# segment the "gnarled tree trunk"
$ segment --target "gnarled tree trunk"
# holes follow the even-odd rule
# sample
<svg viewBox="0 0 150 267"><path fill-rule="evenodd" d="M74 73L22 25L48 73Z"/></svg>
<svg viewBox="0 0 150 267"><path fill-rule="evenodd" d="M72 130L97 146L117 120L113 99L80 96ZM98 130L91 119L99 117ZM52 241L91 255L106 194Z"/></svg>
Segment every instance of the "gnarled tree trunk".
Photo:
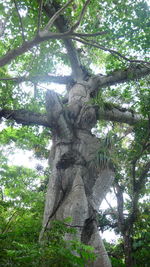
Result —
<svg viewBox="0 0 150 267"><path fill-rule="evenodd" d="M53 145L51 150L50 161L52 168L52 173L49 182L44 215L43 228L40 238L42 238L43 234L50 226L50 221L54 219L62 220L68 217L72 217L72 225L77 226L77 236L78 240L94 247L97 255L97 259L93 266L103 266L107 267L111 265L101 239L100 237L96 220L96 213L97 213L102 200L109 188L113 180L113 170L108 166L99 166L96 160L97 153L100 148L100 142L91 132L91 128L95 125L97 118L97 109L88 104L90 89L84 80L71 88L69 92L69 98L68 107L65 109L57 96L54 92L47 92L47 110L50 121L55 121L54 125L52 125L53 133Z"/></svg>

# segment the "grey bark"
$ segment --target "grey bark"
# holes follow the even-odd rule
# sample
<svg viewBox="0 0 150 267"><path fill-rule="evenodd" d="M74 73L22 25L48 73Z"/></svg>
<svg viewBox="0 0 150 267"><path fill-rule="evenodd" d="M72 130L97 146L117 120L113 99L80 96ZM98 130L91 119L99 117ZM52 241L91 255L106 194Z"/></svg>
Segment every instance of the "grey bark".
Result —
<svg viewBox="0 0 150 267"><path fill-rule="evenodd" d="M77 84L72 87L69 92L69 99L68 106L64 108L60 101L57 94L53 92L48 92L47 97L47 107L48 121L54 121L54 125L52 126L53 142L49 160L52 168L52 174L49 180L43 223L43 227L40 236L40 241L43 237L44 233L49 229L51 221L55 219L61 220L71 216L72 218L72 226L77 225L77 231L76 238L80 241L95 247L95 252L98 256L96 261L91 265L94 266L110 267L111 265L99 234L96 217L100 204L112 183L114 174L113 169L107 163L105 166L99 165L95 158L100 148L100 141L95 136L91 134L91 129L96 123L98 114L96 109L88 104L90 97L90 87L84 83ZM66 238L71 238L70 236L66 236Z"/></svg>
<svg viewBox="0 0 150 267"><path fill-rule="evenodd" d="M42 114L29 111L21 109L19 110L14 110L0 109L0 119L3 118L10 120L14 120L18 123L24 125L31 125L35 124L40 125L47 127L51 127L50 126L48 122L46 114Z"/></svg>
<svg viewBox="0 0 150 267"><path fill-rule="evenodd" d="M96 261L92 266L110 267L111 265L99 234L96 219L96 215L100 204L112 183L114 174L112 167L107 164L101 165L96 161L96 157L101 145L99 140L91 134L91 130L95 125L98 119L111 120L121 122L125 122L132 125L142 119L136 116L129 111L114 107L108 110L102 109L99 107L91 104L91 93L96 86L91 77L87 82L83 80L74 84L72 88L68 89L68 102L67 106L63 104L58 94L52 91L48 91L46 102L47 114L39 114L23 110L0 110L0 116L9 119L14 119L16 122L28 125L35 124L46 126L51 128L53 139L53 144L49 159L52 169L52 175L49 182L44 215L43 226L40 236L40 240L50 226L51 219L61 219L72 216L72 225L78 226L77 236L78 240L90 245L94 246L96 252L98 256Z"/></svg>

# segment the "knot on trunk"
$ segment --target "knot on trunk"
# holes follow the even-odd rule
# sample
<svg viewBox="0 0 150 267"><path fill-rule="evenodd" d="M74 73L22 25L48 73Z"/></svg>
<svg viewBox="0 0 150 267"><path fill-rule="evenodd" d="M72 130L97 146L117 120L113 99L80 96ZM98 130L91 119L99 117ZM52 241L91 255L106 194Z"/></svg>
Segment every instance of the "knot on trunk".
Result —
<svg viewBox="0 0 150 267"><path fill-rule="evenodd" d="M59 169L66 169L70 167L70 166L75 164L78 165L86 165L86 161L85 160L78 151L72 150L69 151L63 154L58 162L57 161L56 168Z"/></svg>

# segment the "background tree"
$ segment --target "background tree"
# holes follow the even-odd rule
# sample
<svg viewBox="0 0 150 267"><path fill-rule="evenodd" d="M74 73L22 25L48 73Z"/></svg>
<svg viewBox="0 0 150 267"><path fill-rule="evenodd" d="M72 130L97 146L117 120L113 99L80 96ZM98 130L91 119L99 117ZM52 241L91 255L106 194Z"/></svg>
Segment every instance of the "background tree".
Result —
<svg viewBox="0 0 150 267"><path fill-rule="evenodd" d="M109 131L109 137L111 134L111 155L115 168L115 179L113 187L113 191L118 206L114 208L109 201L109 208L100 215L100 224L103 230L107 228L111 228L121 235L122 239L122 244L125 257L125 266L146 266L149 261L148 246L143 243L143 233L148 231L149 225L145 227L145 223L149 217L147 207L148 209L148 181L150 165L149 156L149 129L145 126L142 128L135 127L135 131L131 133L129 129L122 129L116 133L113 129ZM137 250L140 240L144 251L143 256L141 252L142 261L139 261ZM142 229L138 226L143 225ZM149 239L149 235L147 235L147 240Z"/></svg>
<svg viewBox="0 0 150 267"><path fill-rule="evenodd" d="M110 266L110 262L99 235L96 216L101 202L112 183L114 176L114 168L111 161L108 161L102 142L90 131L96 124L98 120L112 121L132 125L139 123L138 127L144 127L140 122L144 117L147 125L147 116L141 106L141 94L147 102L147 91L141 89L144 81L140 79L150 73L147 50L149 34L149 13L147 1L102 1L63 1L23 1L6 1L1 4L2 15L1 32L1 51L3 55L0 60L1 72L1 106L0 116L8 120L7 125L14 128L17 133L24 131L24 135L20 137L17 145L33 148L40 157L43 146L49 135L52 139L52 146L49 158L52 170L51 176L49 181L42 230L40 236L40 241L47 236L47 232L53 219L61 219L72 216L72 226L76 226L77 230L76 237L84 243L94 246L97 258L93 266ZM54 91L48 90L46 94L46 102L44 89L51 82L55 83L66 84L66 95L63 97ZM70 66L72 70L71 75L63 76L58 75L58 65L64 70L64 66ZM95 74L94 70L96 66L105 70L105 75ZM41 143L32 140L33 135L41 135ZM16 126L16 123L24 125L38 125L43 127L32 126L28 127ZM25 85L30 85L30 93L24 90ZM124 82L124 86L115 86ZM9 136L11 140L15 140L14 136ZM137 91L135 101L132 100ZM29 131L31 135L25 134ZM43 155L47 156L45 150ZM139 86L134 87L135 83Z"/></svg>

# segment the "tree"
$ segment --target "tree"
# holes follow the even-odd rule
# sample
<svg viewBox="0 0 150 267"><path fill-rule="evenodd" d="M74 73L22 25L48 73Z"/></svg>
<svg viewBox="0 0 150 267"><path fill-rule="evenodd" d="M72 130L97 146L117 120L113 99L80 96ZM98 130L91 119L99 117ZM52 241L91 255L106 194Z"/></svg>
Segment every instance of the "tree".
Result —
<svg viewBox="0 0 150 267"><path fill-rule="evenodd" d="M104 229L108 227L114 229L123 238L122 243L125 261L125 266L141 266L141 260L139 263L138 250L138 245L143 245L143 256L141 252L142 264L145 267L149 261L148 250L148 243L149 235L147 235L147 244L143 242L143 233L147 233L150 225L146 225L149 216L148 213L148 182L150 166L149 155L149 125L145 126L139 129L139 127L135 127L134 131L130 132L129 128L125 133L122 128L120 132L113 129L109 131L109 137L111 134L111 155L115 168L115 178L112 189L118 205L114 208L109 201L109 208L102 213L100 217L100 225Z"/></svg>
<svg viewBox="0 0 150 267"><path fill-rule="evenodd" d="M12 125L11 121L24 125L37 125L45 127L51 131L52 145L49 160L52 170L48 186L42 230L40 234L40 241L46 236L52 220L59 220L72 216L72 226L76 226L78 241L94 246L97 258L93 266L111 266L99 234L96 217L101 202L112 183L114 178L114 168L111 162L105 161L105 155L102 151L101 141L90 131L96 124L98 120L110 121L134 126L142 120L147 120L137 102L141 103L140 96L135 103L133 96L138 89L139 96L143 87L137 89L136 84L140 86L141 78L147 76L150 72L148 57L146 50L148 43L148 32L149 21L148 6L146 1L102 1L68 1L15 1L7 1L1 4L2 13L1 30L1 50L3 55L0 60L1 72L1 87L2 91L1 98L2 107L0 112L0 116L8 120L8 125ZM43 83L52 83L66 84L67 93L64 97L49 89L46 94L46 101L44 101ZM65 76L55 75L57 66L56 62L61 62L61 66L70 65L73 74ZM26 135L22 139L23 144L34 148L35 152L40 155L41 143L35 144L31 137ZM92 59L95 66L102 65L106 70L106 75L95 74L88 66L92 67ZM21 84L30 84L34 93L33 97L21 90ZM40 134L35 126L26 128L27 133L32 128L34 134ZM126 84L122 88L123 93L118 93L121 87L115 87L122 83ZM130 103L130 108L121 107L124 103ZM115 99L119 94L120 98L117 105ZM31 145L26 141L30 137ZM143 89L143 95L147 94ZM43 137L47 135L47 130Z"/></svg>

